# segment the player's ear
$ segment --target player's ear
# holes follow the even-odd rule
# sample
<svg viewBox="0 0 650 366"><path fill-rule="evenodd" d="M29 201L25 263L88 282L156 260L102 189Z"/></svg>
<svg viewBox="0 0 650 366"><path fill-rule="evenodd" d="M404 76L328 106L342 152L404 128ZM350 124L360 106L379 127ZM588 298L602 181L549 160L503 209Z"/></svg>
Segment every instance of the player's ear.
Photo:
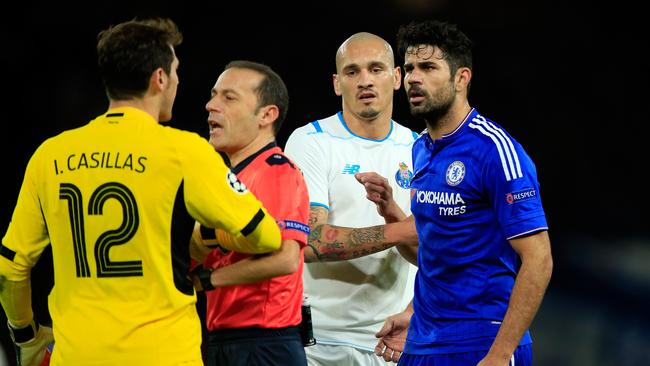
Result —
<svg viewBox="0 0 650 366"><path fill-rule="evenodd" d="M338 74L333 74L332 77L333 85L335 93L337 96L341 96L341 94L339 78Z"/></svg>
<svg viewBox="0 0 650 366"><path fill-rule="evenodd" d="M276 121L279 116L279 108L275 105L268 105L260 108L261 117L260 122L260 127L270 126Z"/></svg>
<svg viewBox="0 0 650 366"><path fill-rule="evenodd" d="M157 68L150 76L149 84L152 89L159 92L165 90L168 79L168 76L162 68Z"/></svg>
<svg viewBox="0 0 650 366"><path fill-rule="evenodd" d="M466 67L460 67L456 72L456 84L457 90L460 90L467 91L469 85L471 80L472 74L472 72L470 68Z"/></svg>
<svg viewBox="0 0 650 366"><path fill-rule="evenodd" d="M394 85L394 90L399 90L401 86L401 78L402 80L401 72L401 68L398 66L393 69Z"/></svg>

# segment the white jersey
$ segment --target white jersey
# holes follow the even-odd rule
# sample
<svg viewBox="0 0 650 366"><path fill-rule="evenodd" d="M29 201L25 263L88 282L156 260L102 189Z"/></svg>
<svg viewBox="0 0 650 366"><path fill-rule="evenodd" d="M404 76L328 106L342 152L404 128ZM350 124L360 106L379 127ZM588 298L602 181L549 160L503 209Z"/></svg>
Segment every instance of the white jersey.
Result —
<svg viewBox="0 0 650 366"><path fill-rule="evenodd" d="M373 140L360 137L350 132L340 112L330 117L312 122L295 130L287 141L285 152L301 169L308 187L311 206L322 206L329 210L328 224L345 227L364 227L385 224L384 219L378 214L375 204L367 199L365 189L353 176L358 172L376 172L389 180L395 200L406 214L410 216L410 194L409 183L412 176L411 149L417 134L393 121L389 135L382 140ZM303 276L305 293L311 300L312 319L315 337L320 344L345 345L372 352L378 340L374 336L388 316L402 311L412 298L415 267L405 261L394 247L365 257L339 262L306 263Z"/></svg>

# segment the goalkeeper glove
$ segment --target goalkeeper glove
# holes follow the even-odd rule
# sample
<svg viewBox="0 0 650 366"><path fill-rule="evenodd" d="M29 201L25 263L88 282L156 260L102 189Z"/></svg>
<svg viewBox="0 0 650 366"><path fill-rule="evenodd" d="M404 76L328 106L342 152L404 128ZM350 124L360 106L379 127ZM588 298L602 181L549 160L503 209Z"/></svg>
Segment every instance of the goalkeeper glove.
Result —
<svg viewBox="0 0 650 366"><path fill-rule="evenodd" d="M51 327L40 325L36 323L32 320L30 324L23 328L15 328L8 322L8 327L16 350L17 366L38 366L42 361L45 356L47 346L54 341L53 335Z"/></svg>

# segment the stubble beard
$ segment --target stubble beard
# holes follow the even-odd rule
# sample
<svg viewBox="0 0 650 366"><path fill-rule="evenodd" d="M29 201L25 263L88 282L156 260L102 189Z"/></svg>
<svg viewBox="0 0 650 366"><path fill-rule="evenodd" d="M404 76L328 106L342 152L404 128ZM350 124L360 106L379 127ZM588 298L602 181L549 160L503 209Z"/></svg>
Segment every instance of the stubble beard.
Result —
<svg viewBox="0 0 650 366"><path fill-rule="evenodd" d="M365 119L373 119L377 117L380 113L379 111L371 107L370 107L363 109L358 115Z"/></svg>
<svg viewBox="0 0 650 366"><path fill-rule="evenodd" d="M415 117L424 119L426 123L429 127L435 128L443 117L447 115L453 104L454 100L453 94L450 96L438 95L437 101L434 101L434 98L428 95L423 105L415 106L411 104L409 105L411 114Z"/></svg>

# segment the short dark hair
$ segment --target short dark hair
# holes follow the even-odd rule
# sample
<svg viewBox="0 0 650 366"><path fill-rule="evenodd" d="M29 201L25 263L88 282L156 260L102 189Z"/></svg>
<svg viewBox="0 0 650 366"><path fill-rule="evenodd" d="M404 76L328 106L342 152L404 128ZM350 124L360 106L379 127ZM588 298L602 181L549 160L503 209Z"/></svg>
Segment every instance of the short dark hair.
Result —
<svg viewBox="0 0 650 366"><path fill-rule="evenodd" d="M274 105L278 107L279 113L278 117L273 125L274 134L277 135L287 114L289 105L289 98L288 91L285 84L279 75L268 66L261 63L243 60L237 60L229 63L225 66L225 70L232 68L248 69L258 72L263 75L263 78L255 90L258 97L257 112L262 107L269 105Z"/></svg>
<svg viewBox="0 0 650 366"><path fill-rule="evenodd" d="M149 78L156 69L161 68L169 75L171 71L171 65L174 59L174 52L172 48L178 46L182 41L182 35L174 22L166 18L153 18L140 20L135 19L112 26L102 31L98 35L97 51L99 71L108 96L111 100L126 100L143 96L148 88Z"/></svg>
<svg viewBox="0 0 650 366"><path fill-rule="evenodd" d="M406 25L401 26L398 31L397 38L398 51L400 55L404 56L410 47L432 46L437 47L442 51L444 58L450 67L452 77L460 67L465 67L472 68L472 42L456 25L435 20L428 20L419 22L414 21Z"/></svg>

